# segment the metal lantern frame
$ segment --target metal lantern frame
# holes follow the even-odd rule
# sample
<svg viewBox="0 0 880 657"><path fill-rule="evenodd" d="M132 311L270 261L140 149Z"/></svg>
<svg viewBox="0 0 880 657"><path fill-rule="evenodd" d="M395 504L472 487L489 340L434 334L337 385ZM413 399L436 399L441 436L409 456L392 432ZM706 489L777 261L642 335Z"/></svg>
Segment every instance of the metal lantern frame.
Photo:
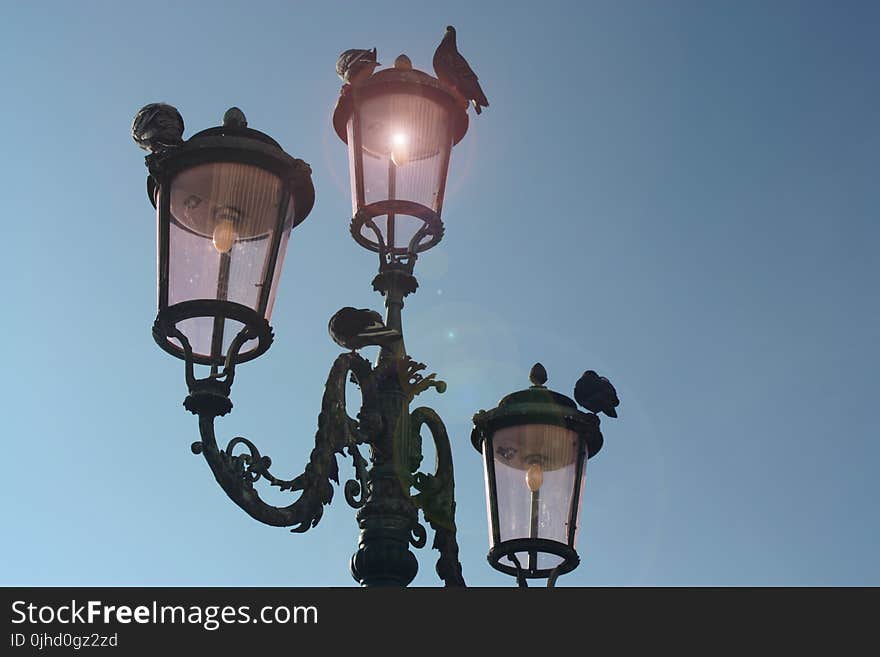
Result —
<svg viewBox="0 0 880 657"><path fill-rule="evenodd" d="M603 444L603 437L599 429L600 421L597 415L579 411L573 399L537 384L525 390L518 391L505 396L496 407L488 411L481 410L473 418L474 427L471 437L473 447L483 455L486 469L491 548L486 558L492 567L506 574L515 576L522 586L526 578L548 578L548 584L552 586L558 576L571 571L579 565L579 557L574 547L579 516L582 480L586 460L598 453ZM568 519L567 539L566 543L542 538L522 538L501 540L498 491L495 468L494 447L494 435L501 429L524 425L551 425L574 431L578 437L577 461ZM537 557L540 553L556 555L563 560L556 568L537 568ZM520 565L515 555L524 552L529 554L529 564ZM517 565L512 566L500 562L505 558Z"/></svg>
<svg viewBox="0 0 880 657"><path fill-rule="evenodd" d="M306 163L287 154L274 139L259 131L246 127L243 120L234 120L241 113L230 110L223 125L199 132L178 147L166 149L148 156L146 162L148 168L147 191L151 203L158 209L158 312L153 328L153 338L162 349L179 358L216 369L221 365L231 366L254 359L271 347L273 333L265 315L271 292L281 240L288 221L291 229L306 219L314 204L315 195L310 168ZM281 182L281 200L260 286L260 294L256 309L232 301L219 299L195 299L169 305L169 280L172 212L171 207L171 186L178 174L201 165L223 163L245 164L263 169L277 176ZM181 321L196 317L214 317L214 325L210 356L193 354L185 335L175 326ZM244 326L224 354L222 350L225 318L240 322ZM220 254L219 277L228 280L230 255ZM256 339L256 346L246 351L240 351L245 342ZM292 197L294 204L294 215L288 219L288 204Z"/></svg>
<svg viewBox="0 0 880 657"><path fill-rule="evenodd" d="M402 56L395 63L395 68L380 71L361 83L345 88L337 103L333 116L333 126L340 139L354 149L352 179L357 209L350 226L352 236L358 244L369 250L379 253L381 262L390 262L416 255L431 248L440 242L444 233L444 226L441 218L450 158L453 147L461 141L467 131L469 122L465 104L437 79L423 72L411 68L408 57ZM436 210L410 200L390 198L366 204L364 161L363 151L364 133L360 109L363 103L377 97L395 94L429 98L446 108L451 124L451 143L446 149L440 168L436 203ZM395 217L398 213L419 219L423 222L405 248L387 244L374 220L378 216L388 216L388 234L394 235ZM394 196L396 173L396 167L390 164L388 176L389 196ZM371 230L376 239L367 238L362 231L365 226ZM349 144L348 123L351 118L353 144Z"/></svg>

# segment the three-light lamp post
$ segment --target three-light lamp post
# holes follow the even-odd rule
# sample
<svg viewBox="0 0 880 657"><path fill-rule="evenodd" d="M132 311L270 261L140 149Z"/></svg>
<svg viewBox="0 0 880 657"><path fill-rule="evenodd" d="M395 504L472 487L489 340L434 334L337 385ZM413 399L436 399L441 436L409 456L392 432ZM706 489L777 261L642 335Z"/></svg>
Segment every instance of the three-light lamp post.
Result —
<svg viewBox="0 0 880 657"><path fill-rule="evenodd" d="M464 586L456 533L452 450L444 424L436 412L425 406L409 409L415 397L431 387L442 393L446 386L405 352L402 322L404 299L419 287L413 273L417 258L443 238L442 210L451 151L469 129L465 103L436 78L417 70L403 54L392 67L343 88L332 119L336 133L348 146L353 213L350 229L355 242L379 255L379 269L372 286L385 298L385 325L400 337L383 343L374 365L353 350L337 356L327 377L313 450L302 475L282 480L270 472L271 462L250 440L239 436L220 449L215 436L215 419L232 411L230 393L237 366L266 353L272 342L271 316L291 231L310 214L316 198L308 164L287 154L270 136L248 127L243 113L235 107L225 113L223 124L182 140L183 122L174 108L160 104L147 105L136 117L132 132L139 144L153 152L147 156L149 198L157 210L158 310L152 334L161 348L184 361L188 393L183 406L199 418L200 440L192 444L192 452L203 455L221 488L247 513L263 523L303 532L317 525L339 482L338 455L351 457L354 475L342 485L345 499L355 509L361 535L351 562L351 574L362 586L407 586L419 569L411 547L424 547L428 536L418 512L434 530L433 547L440 552L435 570L447 586ZM496 408L475 414L472 443L484 457L490 537L489 564L525 585L528 578L546 578L549 584L578 565L575 543L587 459L602 447L598 416L579 411L572 400L545 387L546 371L538 364L531 371L532 387L505 397ZM298 496L287 506L274 506L262 500L255 484L260 480ZM435 472L422 473L422 428L428 428L437 455ZM359 386L363 402L355 419L346 411L345 388L349 378ZM209 367L206 377L196 378L196 365Z"/></svg>

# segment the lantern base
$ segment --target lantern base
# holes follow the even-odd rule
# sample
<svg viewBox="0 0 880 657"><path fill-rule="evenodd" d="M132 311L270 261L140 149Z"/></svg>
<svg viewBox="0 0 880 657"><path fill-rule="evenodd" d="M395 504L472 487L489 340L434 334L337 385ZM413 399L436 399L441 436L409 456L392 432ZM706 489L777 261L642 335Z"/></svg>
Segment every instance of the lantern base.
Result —
<svg viewBox="0 0 880 657"><path fill-rule="evenodd" d="M273 331L267 320L251 308L231 301L211 300L203 299L186 301L172 305L160 310L153 325L152 333L155 341L166 352L183 360L191 359L193 363L202 365L219 366L225 365L228 354L222 351L214 356L196 353L187 354L183 347L176 342L171 328L184 320L196 318L210 318L223 321L227 319L240 322L250 335L249 340L257 340L256 346L232 354L232 365L250 361L266 352L273 342Z"/></svg>
<svg viewBox="0 0 880 657"><path fill-rule="evenodd" d="M568 545L560 542L546 539L513 539L502 542L491 548L487 556L487 560L493 568L511 576L529 578L547 578L571 572L579 565L579 558L575 550ZM528 561L519 568L514 565L501 564L501 559L506 557L513 562L517 553L524 553L530 556L535 555L534 562L537 563L537 556L541 554L551 554L561 558L562 562L552 568L544 568L530 567Z"/></svg>
<svg viewBox="0 0 880 657"><path fill-rule="evenodd" d="M185 409L196 415L207 415L211 417L224 416L232 410L233 404L229 398L230 382L211 379L195 380L195 385L183 403Z"/></svg>
<svg viewBox="0 0 880 657"><path fill-rule="evenodd" d="M350 231L356 242L367 249L379 253L381 257L411 255L423 252L438 244L444 233L444 226L439 214L430 208L415 202L403 200L386 200L369 204L358 210L351 222ZM384 231L373 220L378 217L396 217L404 216L423 222L405 245L387 244L386 239L390 236L392 242L396 236L394 231L389 231L386 223Z"/></svg>

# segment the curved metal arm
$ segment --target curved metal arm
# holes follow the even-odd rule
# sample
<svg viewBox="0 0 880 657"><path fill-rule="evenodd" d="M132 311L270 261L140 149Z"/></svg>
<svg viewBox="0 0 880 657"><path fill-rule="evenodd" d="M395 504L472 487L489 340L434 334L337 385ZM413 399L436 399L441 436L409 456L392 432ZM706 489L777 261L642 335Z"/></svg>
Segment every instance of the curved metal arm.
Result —
<svg viewBox="0 0 880 657"><path fill-rule="evenodd" d="M201 442L193 445L194 453L203 453L217 481L230 498L252 517L268 525L291 527L293 532L303 532L316 525L323 515L323 506L331 502L333 495L331 480L338 483L338 467L335 454L347 449L355 458L356 467L359 471L356 445L370 440L370 434L377 429L370 421L360 423L347 415L345 401L345 388L349 372L360 386L365 409L375 404L376 390L372 377L372 368L366 360L354 353L345 353L336 358L328 376L319 417L314 447L304 473L291 480L279 480L268 471L272 459L261 455L254 444L245 438L233 438L224 451L218 448L214 432L214 414L208 410L198 413ZM253 484L263 477L282 490L302 491L300 497L287 507L277 507L263 502ZM235 455L231 454L237 445L244 445L249 453ZM350 483L346 485L347 493L352 487Z"/></svg>
<svg viewBox="0 0 880 657"><path fill-rule="evenodd" d="M428 427L433 438L437 457L437 463L434 475L419 473L415 473L413 485L420 492L413 497L414 502L422 508L424 516L436 533L432 546L441 553L436 565L436 571L447 587L461 587L465 585L458 556L458 546L456 536L454 490L454 477L451 447L446 429L439 415L433 410L427 407L419 407L411 413L411 426L414 434L418 434L423 424Z"/></svg>

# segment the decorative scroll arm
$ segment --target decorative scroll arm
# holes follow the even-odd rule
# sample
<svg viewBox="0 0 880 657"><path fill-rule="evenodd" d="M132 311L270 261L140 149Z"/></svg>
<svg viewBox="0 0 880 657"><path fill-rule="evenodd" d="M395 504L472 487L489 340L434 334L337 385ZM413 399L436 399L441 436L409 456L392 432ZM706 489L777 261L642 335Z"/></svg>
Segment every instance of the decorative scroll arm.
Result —
<svg viewBox="0 0 880 657"><path fill-rule="evenodd" d="M436 469L434 475L419 473L414 474L413 486L420 492L413 497L414 502L421 508L426 519L434 530L435 535L432 547L438 550L440 555L436 565L436 571L447 587L461 587L466 586L462 573L462 569L458 555L459 550L456 537L453 464L451 448L447 432L441 419L435 411L427 407L418 407L411 413L411 426L414 433L418 434L423 424L428 427L433 438L437 457Z"/></svg>
<svg viewBox="0 0 880 657"><path fill-rule="evenodd" d="M369 484L368 469L368 465L366 460L361 454L356 445L351 445L348 450L353 459L356 478L347 481L344 488L345 497L348 504L353 508L357 509L362 507L365 502Z"/></svg>
<svg viewBox="0 0 880 657"><path fill-rule="evenodd" d="M199 415L199 427L202 441L193 444L193 451L204 455L217 481L230 498L252 517L267 525L291 527L293 532L303 532L317 525L323 515L323 506L331 502L333 495L332 481L338 483L338 466L335 455L346 449L354 457L357 470L359 462L356 445L369 441L376 428L371 421L359 423L347 415L345 401L345 388L349 373L360 386L365 410L375 405L376 391L370 364L354 352L338 356L329 373L322 402L314 446L304 472L292 480L281 480L270 473L271 458L262 455L251 441L240 437L234 438L223 451L217 445L213 426L215 414L209 409L189 408ZM268 504L261 499L253 484L261 478L285 491L302 491L300 497L289 506L279 507ZM236 455L231 452L241 444L249 451ZM353 498L358 491L349 492L352 487L350 482L346 487L347 498Z"/></svg>

